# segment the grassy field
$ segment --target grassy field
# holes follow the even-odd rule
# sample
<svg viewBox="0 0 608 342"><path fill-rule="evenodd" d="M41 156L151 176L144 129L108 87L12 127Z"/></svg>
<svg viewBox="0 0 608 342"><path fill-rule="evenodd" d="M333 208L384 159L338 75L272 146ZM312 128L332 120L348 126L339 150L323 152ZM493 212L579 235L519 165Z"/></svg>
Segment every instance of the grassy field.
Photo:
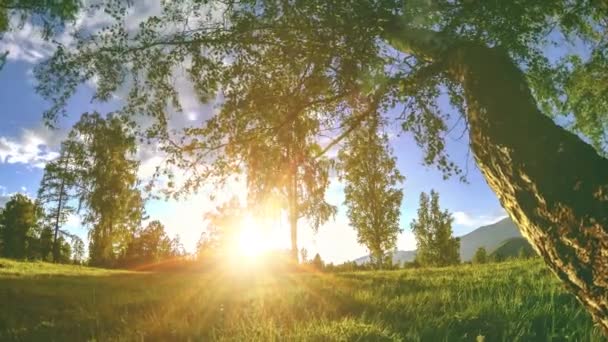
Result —
<svg viewBox="0 0 608 342"><path fill-rule="evenodd" d="M573 297L565 292L552 274L537 260L438 269L330 274L297 273L276 275L259 271L244 273L143 273L108 271L82 267L18 262L0 259L0 341L81 341L88 340L107 341L205 341L214 340L249 341L477 341L600 341L604 340L585 311Z"/></svg>

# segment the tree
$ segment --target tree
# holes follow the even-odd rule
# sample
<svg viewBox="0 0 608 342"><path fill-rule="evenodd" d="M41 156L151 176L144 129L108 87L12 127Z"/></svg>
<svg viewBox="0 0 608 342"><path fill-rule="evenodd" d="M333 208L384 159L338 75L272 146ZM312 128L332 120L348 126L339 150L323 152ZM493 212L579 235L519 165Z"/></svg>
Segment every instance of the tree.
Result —
<svg viewBox="0 0 608 342"><path fill-rule="evenodd" d="M316 96L323 96L323 100L316 103L314 107L306 106L307 100L320 91L317 84L325 82L325 77L317 75L309 76L311 66L292 63L285 64L284 58L261 66L245 58L238 61L240 68L247 68L256 77L246 77L224 90L222 110L201 129L196 130L196 138L185 146L199 151L194 159L207 158L210 151L197 149L201 145L224 147L216 156L211 171L219 179L223 179L228 171L246 175L248 191L248 205L258 207L268 203L279 203L279 208L287 213L291 240L291 258L296 263L298 258L298 225L301 219L306 219L309 225L315 232L336 213L336 207L325 201L325 191L329 184L329 172L331 165L328 159L320 156L321 148L317 141L322 131L323 122L318 117L317 112L330 110L335 106L333 94L327 93ZM257 100L269 94L289 98L288 102L267 101L263 105ZM267 77L277 82L259 82ZM169 153L181 153L174 150ZM190 162L183 165L190 167Z"/></svg>
<svg viewBox="0 0 608 342"><path fill-rule="evenodd" d="M498 252L495 252L490 255L490 261L495 262L501 262L505 261L505 256Z"/></svg>
<svg viewBox="0 0 608 342"><path fill-rule="evenodd" d="M14 194L6 204L1 216L0 217L0 225L2 234L3 248L3 256L9 258L22 259L26 258L33 249L31 245L32 240L36 239L36 231L38 227L38 221L40 217L40 209L36 203L26 196L21 194Z"/></svg>
<svg viewBox="0 0 608 342"><path fill-rule="evenodd" d="M382 131L380 120L377 116L373 116L359 129L350 136L346 144L339 153L339 160L344 174L342 178L346 181L345 190L345 203L348 208L347 212L351 225L357 230L358 242L366 246L370 252L371 262L379 269L383 267L388 253L396 248L398 234L402 232L399 223L400 207L403 195L402 190L396 187L405 179L396 168L396 159L391 155L387 134ZM388 257L392 264L392 258L389 254Z"/></svg>
<svg viewBox="0 0 608 342"><path fill-rule="evenodd" d="M488 262L488 255L486 249L483 247L479 247L473 257L472 262L475 264L483 264Z"/></svg>
<svg viewBox="0 0 608 342"><path fill-rule="evenodd" d="M166 2L164 14L144 21L138 34L129 34L121 17L114 26L97 35L82 37L75 51L60 50L37 70L40 93L54 104L44 116L53 122L79 84L93 77L99 77L96 99L109 99L112 92L125 83L132 85L123 113L130 118L145 112L158 120L149 134L165 139L169 111L181 108L171 76L182 71L179 66L183 64L201 102L215 95L220 88L229 89L248 77L251 70L239 61L262 64L278 61L311 66L310 75L325 75L328 81L315 84L341 97L339 110L319 113L324 122L336 123L335 140L322 149L328 150L355 129L366 114L401 102L406 110L395 117L425 151L424 163L436 165L447 176L463 174L449 159L444 150L448 118L436 105L438 96L447 92L454 107L460 112L469 134L469 142L477 165L506 210L555 273L580 300L608 335L608 297L606 243L608 239L608 202L604 197L608 180L608 161L597 154L604 149L607 101L594 101L594 94L603 94L603 86L594 81L607 75L604 33L608 6L598 1L540 1L531 6L524 2L502 1L479 2L459 1L406 2L395 0L333 2L324 0L294 2L262 0L254 4L213 1ZM586 47L564 52L564 57L553 63L544 47L570 38L580 42ZM545 116L572 115L570 130L589 138L595 149ZM259 94L256 103L288 103L291 94L285 91L281 96ZM217 146L197 143L190 148L208 152ZM175 30L186 17L194 29ZM176 149L176 156L189 156L188 149ZM314 105L323 95L306 102ZM167 99L172 99L172 108L167 108ZM270 77L260 82L276 82ZM311 95L329 93L322 90ZM555 37L567 37L557 42Z"/></svg>
<svg viewBox="0 0 608 342"><path fill-rule="evenodd" d="M197 257L202 260L207 259L222 259L226 255L230 254L236 240L244 214L244 209L237 197L232 197L230 200L219 206L214 211L205 214L206 228L201 235L197 247Z"/></svg>
<svg viewBox="0 0 608 342"><path fill-rule="evenodd" d="M84 262L85 254L85 248L84 243L80 237L76 236L72 236L72 244L73 258L73 262L76 264L81 264Z"/></svg>
<svg viewBox="0 0 608 342"><path fill-rule="evenodd" d="M60 244L58 240L60 232L60 228L67 220L70 214L75 213L75 208L68 202L79 194L73 190L79 185L75 183L82 177L77 174L79 170L74 167L72 153L80 152L74 147L69 145L72 141L67 141L62 144L60 157L46 164L44 170L44 174L38 190L38 201L45 209L44 221L48 225L53 227L52 260L57 262L60 252Z"/></svg>
<svg viewBox="0 0 608 342"><path fill-rule="evenodd" d="M146 227L136 232L133 238L128 244L120 262L125 265L131 266L145 264L155 263L179 255L179 249L173 246L173 242L166 233L164 225L159 221L155 220L149 222Z"/></svg>
<svg viewBox="0 0 608 342"><path fill-rule="evenodd" d="M411 228L417 240L417 248L416 259L421 265L444 266L456 264L460 262L459 250L460 246L460 239L453 237L451 225L453 219L451 215L447 210L441 211L439 204L439 194L431 189L430 196L423 192L421 193L417 219L413 220L411 224Z"/></svg>
<svg viewBox="0 0 608 342"><path fill-rule="evenodd" d="M306 248L303 248L300 250L301 262L304 264L308 263L308 252Z"/></svg>
<svg viewBox="0 0 608 342"><path fill-rule="evenodd" d="M58 255L59 254L55 255L54 246L56 242L53 237L53 231L50 227L46 227L41 230L38 243L39 258L46 261L53 261L58 262ZM59 251L59 248L56 250Z"/></svg>
<svg viewBox="0 0 608 342"><path fill-rule="evenodd" d="M312 261L311 262L311 266L312 264L313 268L319 271L322 271L324 268L324 263L319 254L320 253L316 253Z"/></svg>
<svg viewBox="0 0 608 342"><path fill-rule="evenodd" d="M91 265L111 266L123 252L143 217L143 201L138 187L137 174L138 162L132 158L135 151L135 138L123 121L113 115L104 118L97 113L85 113L74 126L68 138L67 154L71 155L79 170L77 183L82 185L84 189L80 193L80 203L86 210L83 216L83 222L91 227L89 234L90 243L89 250Z"/></svg>
<svg viewBox="0 0 608 342"><path fill-rule="evenodd" d="M57 242L59 246L59 252L56 259L52 260L55 262L62 263L66 264L71 262L72 258L72 247L68 241L62 236L60 236Z"/></svg>

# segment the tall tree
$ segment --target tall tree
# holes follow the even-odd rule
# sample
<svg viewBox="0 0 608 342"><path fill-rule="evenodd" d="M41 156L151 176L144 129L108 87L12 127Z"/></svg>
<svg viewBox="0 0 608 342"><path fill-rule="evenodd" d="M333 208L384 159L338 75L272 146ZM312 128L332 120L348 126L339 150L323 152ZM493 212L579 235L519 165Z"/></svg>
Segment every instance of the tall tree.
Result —
<svg viewBox="0 0 608 342"><path fill-rule="evenodd" d="M76 50L61 49L37 71L40 93L54 103L45 117L53 122L79 84L93 77L99 77L96 99L106 99L125 82L131 87L123 113L132 117L143 112L158 119L150 135L165 138L169 112L179 107L178 89L170 82L183 64L200 100L205 101L220 89L230 89L249 76L252 70L232 61L247 60L263 67L265 62L286 61L306 65L308 61L318 61L309 74L325 75L329 81L318 84L343 98L334 111L320 113L327 122L337 122L336 141L348 136L366 114L399 102L407 109L395 118L412 134L425 153L424 163L437 165L447 176L461 173L444 151L448 117L436 106L439 95L447 93L468 129L470 145L477 165L506 210L556 274L581 301L608 335L608 265L606 249L608 238L608 201L604 195L608 190L608 161L597 154L603 153L608 103L591 99L603 89L591 80L603 79L607 73L603 65L607 59L605 34L608 6L599 1L538 1L533 4L510 1L415 1L388 0L368 1L303 1L261 0L252 2L214 1L165 2L163 14L144 21L137 33L128 32L124 18L100 34L81 37ZM555 62L546 47L554 43L563 45L573 40L581 43L585 48L562 51L564 57ZM568 129L591 139L595 149L545 116L567 115L573 121ZM289 103L289 92L283 96L257 97L256 103ZM208 151L213 145L195 146ZM265 77L259 82L275 82Z"/></svg>
<svg viewBox="0 0 608 342"><path fill-rule="evenodd" d="M29 245L32 240L37 239L36 233L38 226L41 211L38 204L23 194L14 194L6 204L1 216L0 217L0 223L3 245L3 256L10 258L21 259L26 258L32 249Z"/></svg>
<svg viewBox="0 0 608 342"><path fill-rule="evenodd" d="M415 236L417 243L416 261L421 265L440 266L444 266L456 264L460 262L459 248L460 248L460 239L454 237L451 226L453 219L451 215L447 210L442 211L439 205L439 194L431 189L430 196L423 192L420 194L420 202L417 217L411 224L411 228Z"/></svg>
<svg viewBox="0 0 608 342"><path fill-rule="evenodd" d="M58 240L60 228L67 220L70 214L75 213L75 208L69 203L77 193L74 189L77 188L76 182L79 178L78 171L73 165L71 154L80 152L73 147L69 148L70 141L66 141L62 145L60 157L46 164L43 177L38 190L38 201L46 209L44 219L45 223L53 229L52 255L55 262L59 259L60 247Z"/></svg>
<svg viewBox="0 0 608 342"><path fill-rule="evenodd" d="M75 163L80 170L78 183L84 187L80 195L81 204L86 208L83 222L91 226L89 234L90 242L89 251L91 264L96 265L111 266L123 251L139 225L143 216L143 201L139 190L136 172L139 164L132 158L135 151L135 138L123 121L110 114L106 119L97 113L85 113L74 126L68 138L69 142L68 146Z"/></svg>
<svg viewBox="0 0 608 342"><path fill-rule="evenodd" d="M391 154L387 134L383 132L381 120L377 115L371 117L349 137L339 154L340 166L344 174L342 178L346 181L345 190L345 203L348 209L347 214L351 224L358 233L358 242L364 245L369 249L372 262L377 268L382 268L385 263L386 256L395 249L398 235L402 230L399 226L400 208L403 192L398 186L404 179L396 167L396 160Z"/></svg>

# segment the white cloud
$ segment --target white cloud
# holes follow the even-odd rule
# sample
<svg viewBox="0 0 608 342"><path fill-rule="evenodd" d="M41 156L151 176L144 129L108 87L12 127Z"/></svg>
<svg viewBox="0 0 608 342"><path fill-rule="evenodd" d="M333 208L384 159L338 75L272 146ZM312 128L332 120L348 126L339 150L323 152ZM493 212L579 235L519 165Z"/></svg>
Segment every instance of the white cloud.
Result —
<svg viewBox="0 0 608 342"><path fill-rule="evenodd" d="M0 41L0 51L8 51L9 53L7 57L9 61L22 61L33 64L51 56L55 52L56 45L54 42L43 39L41 32L41 28L28 21L21 25L21 19L18 14L14 14L11 19L11 27L15 28L13 31L5 32ZM75 20L66 24L62 32L53 37L53 40L65 46L72 46L74 43L73 33L77 32L95 32L112 23L113 21L112 17L105 12L103 8L91 9L90 5L100 1L84 1L83 8L76 16ZM161 13L160 2L156 1L146 1L140 0L135 2L129 10L129 14L126 19L128 29L136 29L138 24L152 15Z"/></svg>
<svg viewBox="0 0 608 342"><path fill-rule="evenodd" d="M56 131L42 130L24 129L19 137L0 137L0 163L17 164L25 164L39 168L43 168L47 162L56 158L59 154L53 150L56 146L58 137L61 133Z"/></svg>
<svg viewBox="0 0 608 342"><path fill-rule="evenodd" d="M505 211L501 208L500 212L494 214L488 215L472 215L468 213L461 211L455 211L453 214L454 224L459 225L470 228L476 228L487 225L492 224L508 216Z"/></svg>

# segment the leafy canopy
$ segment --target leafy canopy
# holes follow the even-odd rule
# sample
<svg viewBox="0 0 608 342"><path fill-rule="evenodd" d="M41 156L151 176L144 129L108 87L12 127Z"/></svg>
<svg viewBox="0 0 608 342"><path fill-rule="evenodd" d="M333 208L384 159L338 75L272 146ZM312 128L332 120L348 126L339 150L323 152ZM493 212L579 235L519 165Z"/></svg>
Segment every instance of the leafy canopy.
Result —
<svg viewBox="0 0 608 342"><path fill-rule="evenodd" d="M107 10L117 21L97 34L80 34L76 48L60 47L52 58L37 69L38 91L54 105L44 114L49 123L54 124L79 85L94 77L98 80L94 98L101 101L110 101L113 93L126 86L128 90L121 113L131 120L141 116L152 118L143 127L146 138L160 140L168 162L189 170L192 177L181 189L193 190L205 180L239 171L248 155L241 147L271 142L294 117L312 118L319 127L309 135L319 140L319 133L328 129L338 139L347 135L368 114L378 110L386 112L393 107L392 118L402 123L402 128L412 134L425 153L424 164L437 166L447 176L462 175L462 170L450 160L445 151L445 137L450 132L451 112L441 111L436 100L446 94L459 117L463 117L464 103L462 90L444 76L442 66L417 48L405 49L411 53L397 53L394 48L412 41L392 34L396 25L418 33L430 30L441 33L446 44L465 41L479 42L504 49L524 68L529 84L547 115L568 115L573 123L570 128L589 137L600 151L605 145L606 101L589 102L587 94L598 94L602 90L592 86L590 80L605 76L605 20L608 7L597 1L536 1L532 4L520 2L448 1L305 1L251 0L247 1L194 1L164 2L162 12L145 20L134 30L127 26L125 3L109 1ZM221 109L212 119L191 127L171 127L173 114L182 110L182 89L173 82L176 77L187 79L196 99L202 103L214 99ZM546 47L569 40L582 45L585 49L562 50L557 61ZM589 50L591 58L583 55Z"/></svg>

